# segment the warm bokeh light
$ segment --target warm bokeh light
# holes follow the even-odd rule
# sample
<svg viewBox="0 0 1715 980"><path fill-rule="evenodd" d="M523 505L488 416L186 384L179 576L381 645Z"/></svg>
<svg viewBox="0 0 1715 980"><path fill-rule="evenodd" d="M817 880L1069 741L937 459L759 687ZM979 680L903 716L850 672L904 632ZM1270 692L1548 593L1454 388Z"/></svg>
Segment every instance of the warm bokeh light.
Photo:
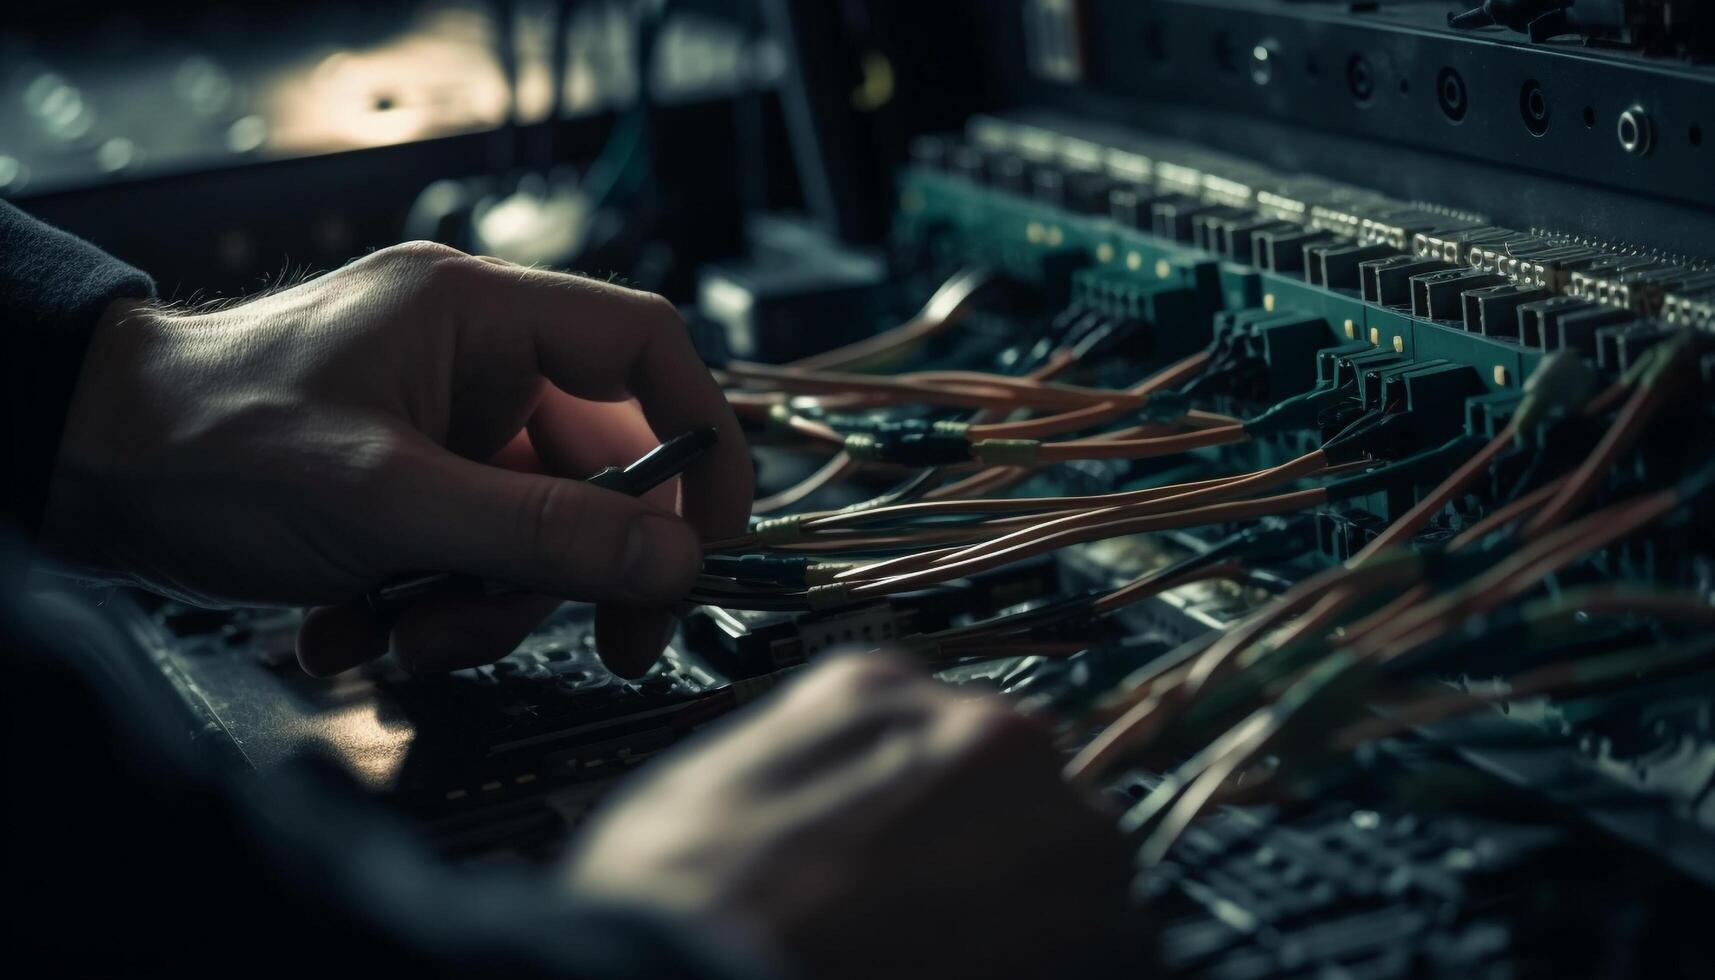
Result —
<svg viewBox="0 0 1715 980"><path fill-rule="evenodd" d="M334 51L306 70L284 74L261 96L266 116L274 121L267 143L273 151L290 153L389 145L415 139L492 127L505 120L508 102L507 84L494 56L491 21L472 10L452 9L426 14L421 29L372 48Z"/></svg>

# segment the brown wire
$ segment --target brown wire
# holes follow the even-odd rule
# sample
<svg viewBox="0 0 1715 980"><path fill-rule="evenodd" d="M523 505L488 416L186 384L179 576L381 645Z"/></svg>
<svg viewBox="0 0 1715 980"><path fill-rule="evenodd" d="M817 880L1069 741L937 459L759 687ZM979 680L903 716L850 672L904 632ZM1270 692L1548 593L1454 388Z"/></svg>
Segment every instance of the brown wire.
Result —
<svg viewBox="0 0 1715 980"><path fill-rule="evenodd" d="M1636 443L1651 419L1666 404L1669 397L1678 387L1679 371L1640 387L1624 405L1610 427L1588 457L1570 476L1551 500L1526 523L1522 532L1527 537L1537 535L1574 513L1599 487L1601 479L1610 471L1617 460Z"/></svg>
<svg viewBox="0 0 1715 980"><path fill-rule="evenodd" d="M919 312L904 324L852 343L792 362L792 367L815 370L848 367L918 345L959 323L969 313L973 298L993 279L984 270L968 269L955 274L939 287Z"/></svg>
<svg viewBox="0 0 1715 980"><path fill-rule="evenodd" d="M1020 543L993 553L959 561L950 561L931 568L857 585L851 590L854 595L886 595L973 574L1080 543L1138 533L1241 520L1304 509L1326 503L1327 493L1322 487L1253 500L1223 503L1176 512L1075 527Z"/></svg>
<svg viewBox="0 0 1715 980"><path fill-rule="evenodd" d="M1079 514L1059 518L968 549L969 554L956 557L975 557L979 552L999 550L1023 535L1070 529L1064 523L1074 519L1084 525L1123 517L1132 518L1167 512L1181 512L1251 493L1266 491L1316 473L1326 465L1326 456L1319 449L1282 464L1244 475L1173 486L1147 489L1103 497L1081 498L1095 505Z"/></svg>
<svg viewBox="0 0 1715 980"><path fill-rule="evenodd" d="M973 494L998 492L1024 482L1037 472L1037 468L1019 467L991 467L980 470L958 481L944 485L925 495L926 500L957 499Z"/></svg>
<svg viewBox="0 0 1715 980"><path fill-rule="evenodd" d="M1196 582L1227 578L1236 578L1244 573L1246 567L1241 561L1231 560L1173 575L1148 574L1140 576L1096 599L1092 608L1098 613L1105 614L1146 599Z"/></svg>
<svg viewBox="0 0 1715 980"><path fill-rule="evenodd" d="M779 391L842 394L852 393L894 395L923 404L968 405L972 407L1004 407L1079 408L1109 400L1136 409L1148 398L1120 391L975 372L938 372L923 376L905 375L890 377L839 372L809 372L790 367L755 364L733 364L716 373L729 383L766 384Z"/></svg>
<svg viewBox="0 0 1715 980"><path fill-rule="evenodd" d="M752 513L767 514L793 506L820 490L847 477L859 469L859 464L848 454L842 451L833 456L818 470L798 483L769 496L757 499L752 506Z"/></svg>
<svg viewBox="0 0 1715 980"><path fill-rule="evenodd" d="M1119 416L1132 409L1115 402L1103 402L1083 408L1037 419L1008 423L998 423L973 426L969 433L973 440L985 438L1027 438L1034 439L1095 426ZM1203 368L1210 358L1209 352L1200 352L1165 368L1125 391L1131 396L1148 396L1161 389L1172 385Z"/></svg>
<svg viewBox="0 0 1715 980"><path fill-rule="evenodd" d="M1197 449L1248 441L1249 435L1242 425L1204 429L1160 438L1116 440L1090 439L1044 444L1037 449L1037 459L1044 462L1057 462L1088 459L1138 459L1177 454Z"/></svg>
<svg viewBox="0 0 1715 980"><path fill-rule="evenodd" d="M892 505L859 512L838 513L809 521L805 526L814 529L829 528L855 522L867 523L878 517L900 519L980 512L1036 511L1139 504L1161 500L1177 500L1184 495L1224 488L1236 492L1264 489L1294 479L1312 474L1326 466L1326 456L1319 449L1283 464L1246 474L1214 478L1194 482L1106 494L1064 497L1032 497L918 502Z"/></svg>
<svg viewBox="0 0 1715 980"><path fill-rule="evenodd" d="M1174 486L1151 488L1119 494L1079 498L1034 498L1031 503L1058 503L1068 511L1060 514L1037 514L1031 523L1008 534L983 540L952 555L933 558L907 555L846 570L838 575L838 580L874 580L919 571L941 563L974 559L986 553L997 553L1033 539L1096 524L1108 523L1120 517L1138 518L1156 513L1181 511L1249 493L1261 492L1320 471L1327 460L1319 449L1277 466L1243 475ZM895 510L913 514L936 513L935 506L944 507L965 502L941 502L937 505L901 505ZM1086 508L1083 504L1107 504Z"/></svg>
<svg viewBox="0 0 1715 980"><path fill-rule="evenodd" d="M1489 466L1500 453L1513 444L1515 437L1514 429L1509 425L1450 475L1406 513L1385 528L1349 561L1354 565L1362 565L1397 543L1407 540L1486 472Z"/></svg>

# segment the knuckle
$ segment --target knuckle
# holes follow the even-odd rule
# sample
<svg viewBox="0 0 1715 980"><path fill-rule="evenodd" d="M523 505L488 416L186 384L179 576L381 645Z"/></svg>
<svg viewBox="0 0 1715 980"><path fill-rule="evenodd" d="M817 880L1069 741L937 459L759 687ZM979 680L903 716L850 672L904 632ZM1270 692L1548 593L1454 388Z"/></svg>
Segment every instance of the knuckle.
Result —
<svg viewBox="0 0 1715 980"><path fill-rule="evenodd" d="M402 262L426 265L449 259L468 258L466 254L455 248L436 242L421 240L415 240L394 245L381 250L378 254Z"/></svg>
<svg viewBox="0 0 1715 980"><path fill-rule="evenodd" d="M378 253L399 269L399 274L420 290L433 292L465 283L486 264L455 248L430 241L413 241L387 248Z"/></svg>
<svg viewBox="0 0 1715 980"><path fill-rule="evenodd" d="M662 329L684 329L684 320L676 305L666 297L657 293L645 292L640 294L640 305L647 320L656 327Z"/></svg>
<svg viewBox="0 0 1715 980"><path fill-rule="evenodd" d="M685 321L674 303L659 293L638 293L636 323L639 328L646 331L650 342L655 342L665 339L669 340L687 335Z"/></svg>

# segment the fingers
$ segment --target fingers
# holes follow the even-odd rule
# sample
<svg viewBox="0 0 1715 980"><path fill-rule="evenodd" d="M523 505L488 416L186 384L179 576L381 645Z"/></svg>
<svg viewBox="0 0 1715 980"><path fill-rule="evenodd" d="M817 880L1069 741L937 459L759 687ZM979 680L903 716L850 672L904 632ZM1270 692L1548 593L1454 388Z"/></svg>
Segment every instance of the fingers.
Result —
<svg viewBox="0 0 1715 980"><path fill-rule="evenodd" d="M399 568L454 568L568 598L652 604L636 608L613 604L597 612L598 648L609 667L624 676L640 676L656 661L678 623L669 604L687 589L701 558L693 530L671 514L672 498L637 500L543 474L544 469L584 473L639 457L656 443L635 404L581 402L554 389L537 415L553 417L536 435L521 433L485 465L450 456L425 443L402 453L387 518L396 523L385 540L405 542L389 562ZM559 600L508 596L509 601L476 598L417 604L388 628L360 605L314 611L300 638L300 660L307 671L322 676L348 669L392 649L405 667L422 673L449 670L495 661L510 652ZM579 438L576 429L594 420L595 438Z"/></svg>
<svg viewBox="0 0 1715 980"><path fill-rule="evenodd" d="M519 585L527 591L573 599L657 606L677 601L689 590L701 563L700 544L693 529L676 516L649 503L574 480L501 469L426 447L413 467L415 484L386 518L394 523L387 538L399 542L398 567L443 568Z"/></svg>
<svg viewBox="0 0 1715 980"><path fill-rule="evenodd" d="M562 602L557 598L533 595L449 599L418 603L407 609L391 626L374 615L362 602L311 609L299 630L296 655L303 670L312 676L329 677L363 664L391 650L402 667L419 674L439 673L491 663L506 657Z"/></svg>
<svg viewBox="0 0 1715 980"><path fill-rule="evenodd" d="M640 408L632 401L600 402L577 398L555 389L549 392L538 405L529 422L530 439L546 471L564 475L580 475L606 466L630 463L654 447L661 441L651 429Z"/></svg>
<svg viewBox="0 0 1715 980"><path fill-rule="evenodd" d="M318 607L309 611L299 629L296 648L297 659L306 673L316 677L329 677L379 657L387 651L389 634L388 626L373 615L360 602L345 605Z"/></svg>
<svg viewBox="0 0 1715 980"><path fill-rule="evenodd" d="M532 438L528 432L520 431L498 452L488 460L490 464L519 472L536 473L547 472L535 449Z"/></svg>
<svg viewBox="0 0 1715 980"><path fill-rule="evenodd" d="M595 635L598 654L609 670L622 677L633 678L641 676L655 663L676 632L680 622L672 607L646 607L606 604L596 608Z"/></svg>
<svg viewBox="0 0 1715 980"><path fill-rule="evenodd" d="M531 442L547 470L556 473L588 473L607 465L625 464L642 456L659 442L635 402L592 402L554 391L545 397L530 422ZM651 667L678 628L678 620L672 609L607 605L597 609L596 624L597 649L605 664L615 673L627 677L638 677ZM677 498L676 480L645 494L645 500L665 510L674 510Z"/></svg>
<svg viewBox="0 0 1715 980"><path fill-rule="evenodd" d="M473 268L493 287L466 291L464 302L475 330L495 328L523 331L534 349L540 373L568 394L599 401L617 401L635 397L652 431L666 439L698 426L713 426L719 432L719 444L686 471L684 482L685 516L706 537L728 536L743 530L753 490L751 466L741 430L722 393L691 344L681 319L670 303L657 296L598 281L543 271L478 263Z"/></svg>

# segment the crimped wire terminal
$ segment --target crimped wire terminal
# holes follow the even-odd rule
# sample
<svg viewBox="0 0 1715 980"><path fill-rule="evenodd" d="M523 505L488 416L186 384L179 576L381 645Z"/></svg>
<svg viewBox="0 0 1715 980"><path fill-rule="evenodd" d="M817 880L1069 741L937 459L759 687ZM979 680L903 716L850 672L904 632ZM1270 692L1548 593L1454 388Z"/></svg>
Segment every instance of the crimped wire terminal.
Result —
<svg viewBox="0 0 1715 980"><path fill-rule="evenodd" d="M794 431L791 425L792 418L799 413L787 404L781 403L770 406L767 421L768 430L778 433L789 433Z"/></svg>
<svg viewBox="0 0 1715 980"><path fill-rule="evenodd" d="M702 571L712 576L751 582L761 582L779 585L802 587L806 585L808 570L818 562L808 556L781 556L756 554L734 555L704 555Z"/></svg>
<svg viewBox="0 0 1715 980"><path fill-rule="evenodd" d="M760 544L767 546L796 543L804 539L803 514L794 514L760 521L751 528L751 532Z"/></svg>
<svg viewBox="0 0 1715 980"><path fill-rule="evenodd" d="M845 583L829 583L810 587L804 595L811 610L816 611L835 608L851 604L854 600L851 591L851 586Z"/></svg>
<svg viewBox="0 0 1715 980"><path fill-rule="evenodd" d="M1027 439L984 439L970 445L972 453L978 461L987 466L1029 467L1036 466L1040 441Z"/></svg>
<svg viewBox="0 0 1715 980"><path fill-rule="evenodd" d="M833 583L837 575L849 569L859 567L859 563L851 562L822 562L811 565L805 569L804 578L806 584L812 588Z"/></svg>
<svg viewBox="0 0 1715 980"><path fill-rule="evenodd" d="M1586 402L1596 387L1596 378L1582 357L1567 351L1558 351L1547 355L1526 380L1523 389L1523 398L1514 413L1514 428L1521 433L1528 433L1557 409L1574 411Z"/></svg>

